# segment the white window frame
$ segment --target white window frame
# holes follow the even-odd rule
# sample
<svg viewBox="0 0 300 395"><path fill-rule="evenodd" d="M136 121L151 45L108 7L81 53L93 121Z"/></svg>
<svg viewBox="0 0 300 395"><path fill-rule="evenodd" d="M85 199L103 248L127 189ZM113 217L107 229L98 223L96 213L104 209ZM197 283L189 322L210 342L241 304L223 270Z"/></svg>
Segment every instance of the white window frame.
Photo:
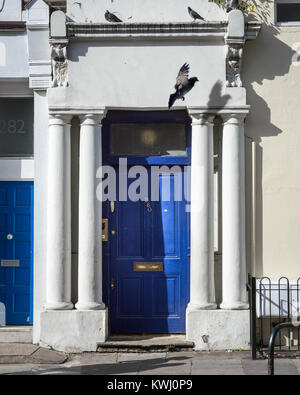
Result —
<svg viewBox="0 0 300 395"><path fill-rule="evenodd" d="M274 3L274 17L275 21L274 21L276 26L300 26L300 21L296 22L278 22L277 19L277 4L297 3L299 3L300 5L300 0L275 0Z"/></svg>

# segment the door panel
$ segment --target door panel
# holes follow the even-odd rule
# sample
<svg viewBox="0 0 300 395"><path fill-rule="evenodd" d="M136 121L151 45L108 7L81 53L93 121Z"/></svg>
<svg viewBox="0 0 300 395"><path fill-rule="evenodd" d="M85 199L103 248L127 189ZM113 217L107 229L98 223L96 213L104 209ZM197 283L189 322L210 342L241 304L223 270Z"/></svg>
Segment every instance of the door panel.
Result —
<svg viewBox="0 0 300 395"><path fill-rule="evenodd" d="M139 259L144 257L144 238L145 236L144 231L145 227L144 222L144 209L143 204L136 202L118 202L117 209L117 230L115 239L117 246L118 259L131 259L135 258Z"/></svg>
<svg viewBox="0 0 300 395"><path fill-rule="evenodd" d="M120 316L125 316L123 317L132 316L143 316L144 314L143 296L144 282L143 276L134 276L129 277L123 276L119 276L118 279L119 293L118 291L119 298L118 302L119 310L118 312Z"/></svg>
<svg viewBox="0 0 300 395"><path fill-rule="evenodd" d="M32 323L32 299L33 277L32 266L33 268L33 182L0 182L0 258L1 262L0 271L0 302L4 303L6 308L6 324L21 324L23 325ZM19 266L2 266L8 264L14 264L13 261ZM7 259L7 263L2 261Z"/></svg>
<svg viewBox="0 0 300 395"><path fill-rule="evenodd" d="M186 205L182 191L182 201L176 201L174 190L175 185L184 185L176 182L176 177L183 178L183 171L175 175L160 175L159 182L159 201L151 201L151 196L147 197L149 201L125 202L115 202L114 209L109 215L110 227L112 231L110 235L110 255L109 276L113 281L113 285L110 289L109 305L111 333L185 333L185 312L189 293L188 280L189 264L187 254L187 237L188 217L185 209ZM163 271L135 271L135 262L145 267L162 265ZM169 177L170 184L168 201L166 201L164 182L164 177ZM148 169L149 191L151 190L150 181L151 166Z"/></svg>

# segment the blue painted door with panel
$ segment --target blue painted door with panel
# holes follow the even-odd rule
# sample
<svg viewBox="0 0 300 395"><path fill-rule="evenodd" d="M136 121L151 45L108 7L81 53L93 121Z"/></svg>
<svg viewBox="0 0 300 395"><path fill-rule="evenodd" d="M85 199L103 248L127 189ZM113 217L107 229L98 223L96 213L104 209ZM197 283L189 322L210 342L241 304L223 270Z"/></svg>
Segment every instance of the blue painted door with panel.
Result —
<svg viewBox="0 0 300 395"><path fill-rule="evenodd" d="M21 325L32 324L33 286L33 182L23 182L0 182L0 302L5 303L6 313L6 323L9 324Z"/></svg>
<svg viewBox="0 0 300 395"><path fill-rule="evenodd" d="M158 184L159 188L158 199L151 200L150 191L151 167L148 167L149 184L148 188L149 194L148 201L118 201L111 205L110 214L110 241L111 253L110 276L110 324L112 333L185 333L185 315L189 294L189 268L188 237L189 219L183 189L183 178L184 172L182 167L177 175L160 174ZM143 265L148 269L152 264L152 269L160 271L143 271ZM130 189L130 179L128 183Z"/></svg>

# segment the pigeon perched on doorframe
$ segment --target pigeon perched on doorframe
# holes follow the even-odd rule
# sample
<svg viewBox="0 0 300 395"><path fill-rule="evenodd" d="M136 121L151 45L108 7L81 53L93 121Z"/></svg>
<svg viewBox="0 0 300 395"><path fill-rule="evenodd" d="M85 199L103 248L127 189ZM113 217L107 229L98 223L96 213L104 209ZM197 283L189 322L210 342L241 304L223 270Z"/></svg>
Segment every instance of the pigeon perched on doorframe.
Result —
<svg viewBox="0 0 300 395"><path fill-rule="evenodd" d="M235 9L238 9L239 4L239 0L230 0L226 11L227 13Z"/></svg>
<svg viewBox="0 0 300 395"><path fill-rule="evenodd" d="M205 19L201 16L195 11L190 7L186 8L188 9L188 12L190 16L194 19L195 22L197 19L205 21L203 20Z"/></svg>
<svg viewBox="0 0 300 395"><path fill-rule="evenodd" d="M106 11L104 15L105 19L109 22L123 22L122 20L118 18L115 14L112 13L107 10Z"/></svg>
<svg viewBox="0 0 300 395"><path fill-rule="evenodd" d="M180 99L185 100L185 96L194 86L197 81L199 81L197 77L194 77L188 78L189 74L189 64L185 63L184 63L182 67L180 69L176 79L176 83L174 87L175 89L175 93L171 94L169 98L168 106L169 110L172 107L176 100Z"/></svg>

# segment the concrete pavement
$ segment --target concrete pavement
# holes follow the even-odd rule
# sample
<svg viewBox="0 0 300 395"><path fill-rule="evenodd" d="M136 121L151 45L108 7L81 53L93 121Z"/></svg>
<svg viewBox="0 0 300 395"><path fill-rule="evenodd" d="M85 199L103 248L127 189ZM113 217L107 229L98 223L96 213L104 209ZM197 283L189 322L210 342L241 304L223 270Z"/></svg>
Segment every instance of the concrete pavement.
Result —
<svg viewBox="0 0 300 395"><path fill-rule="evenodd" d="M0 368L5 364L60 364L66 362L68 358L67 354L60 352L41 347L37 345L26 343L0 343ZM1 375L1 368L0 373Z"/></svg>
<svg viewBox="0 0 300 395"><path fill-rule="evenodd" d="M28 355L36 359L29 360L25 363L4 363L0 364L0 375L12 375L16 374L29 375L143 375L173 375L177 376L186 375L267 375L267 360L263 360L251 361L250 352L174 352L152 353L98 353L66 354L39 348L32 353L32 349L27 348ZM300 375L300 359L277 359L275 362L275 374L280 375ZM55 362L55 358L60 358L60 362ZM63 357L68 359L63 364ZM43 360L39 362L38 359L43 357Z"/></svg>

